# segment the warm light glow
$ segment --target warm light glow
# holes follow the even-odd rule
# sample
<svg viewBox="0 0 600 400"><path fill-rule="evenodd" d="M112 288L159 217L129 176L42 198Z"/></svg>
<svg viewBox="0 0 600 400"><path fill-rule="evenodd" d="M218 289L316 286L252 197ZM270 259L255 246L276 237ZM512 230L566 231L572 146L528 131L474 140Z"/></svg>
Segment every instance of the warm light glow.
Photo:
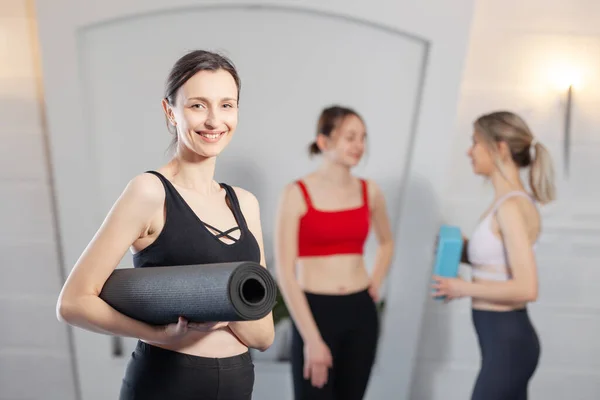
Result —
<svg viewBox="0 0 600 400"><path fill-rule="evenodd" d="M556 99L556 94L562 97L570 86L574 87L575 92L582 95L586 92L594 96L598 94L596 88L600 87L600 54L597 50L599 42L596 37L561 35L536 35L526 36L520 40L522 53L515 57L515 63L522 61L521 72L526 79L526 83L538 90L541 96L546 96L550 99Z"/></svg>
<svg viewBox="0 0 600 400"><path fill-rule="evenodd" d="M548 76L547 77L550 83L555 89L563 91L568 89L571 85L574 89L581 87L583 78L581 69L573 65L564 64L562 65L554 65L549 67L547 72Z"/></svg>

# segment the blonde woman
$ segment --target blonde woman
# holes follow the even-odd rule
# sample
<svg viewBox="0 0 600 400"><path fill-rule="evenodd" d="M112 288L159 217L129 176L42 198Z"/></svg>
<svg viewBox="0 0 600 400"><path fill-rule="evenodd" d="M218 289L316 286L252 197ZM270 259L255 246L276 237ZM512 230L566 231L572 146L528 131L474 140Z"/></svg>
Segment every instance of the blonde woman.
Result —
<svg viewBox="0 0 600 400"><path fill-rule="evenodd" d="M551 157L545 147L535 139L526 123L518 116L506 110L481 116L474 123L473 143L468 152L474 173L485 177L491 181L495 192L494 200L469 239L465 239L465 251L463 261L472 265L472 281L468 282L458 278L435 277L434 296L446 295L449 300L469 296L472 300L472 317L482 356L481 367L472 394L471 400L526 400L529 382L537 367L540 355L540 345L537 333L528 316L527 304L536 300L538 295L538 280L535 247L540 234L542 222L537 203L546 204L555 199L554 174ZM527 192L520 176L521 168L529 168L531 194Z"/></svg>

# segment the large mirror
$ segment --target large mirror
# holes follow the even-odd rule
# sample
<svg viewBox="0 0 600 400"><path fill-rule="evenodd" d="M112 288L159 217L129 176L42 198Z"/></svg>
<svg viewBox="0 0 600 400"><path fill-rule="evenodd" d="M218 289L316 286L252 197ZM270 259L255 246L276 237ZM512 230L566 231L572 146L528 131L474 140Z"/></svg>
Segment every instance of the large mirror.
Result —
<svg viewBox="0 0 600 400"><path fill-rule="evenodd" d="M422 42L402 33L359 21L321 13L265 7L210 7L126 18L83 28L77 35L85 124L91 167L96 190L93 207L97 227L130 178L146 170L157 168L167 161L170 140L160 105L165 80L172 63L188 50L199 48L220 51L235 62L242 79L239 127L231 143L217 163L217 179L252 191L260 201L267 264L274 274L273 233L276 206L283 186L314 169L320 160L308 158L307 146L314 138L318 115L324 107L335 104L353 107L365 118L369 134L367 155L355 173L373 179L383 188L394 229L398 220L401 191L417 106L425 49ZM78 330L76 334L77 365L85 393L111 394L117 392L125 362L135 340L116 340ZM257 394L262 381L271 386L267 390L289 393L291 383L288 371L289 347L289 317L284 301L280 299L275 312L277 337L274 345L264 353L252 352L258 373L281 374L281 378L257 380ZM366 248L367 265L372 265L377 247L372 234ZM63 215L60 223L76 227L76 215ZM110 378L98 383L92 378L99 369ZM129 255L122 260L121 267L132 266ZM116 345L121 356L113 353Z"/></svg>

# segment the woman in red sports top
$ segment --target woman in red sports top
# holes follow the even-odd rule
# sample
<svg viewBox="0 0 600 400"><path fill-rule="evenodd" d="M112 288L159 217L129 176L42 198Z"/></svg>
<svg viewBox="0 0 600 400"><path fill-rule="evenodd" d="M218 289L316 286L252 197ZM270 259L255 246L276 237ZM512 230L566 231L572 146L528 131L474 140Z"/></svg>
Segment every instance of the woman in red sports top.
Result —
<svg viewBox="0 0 600 400"><path fill-rule="evenodd" d="M279 284L293 321L292 352L292 366L295 400L362 399L366 390L375 356L378 336L378 318L375 305L381 284L387 274L393 251L393 241L384 198L380 189L374 182L352 176L351 169L359 163L365 148L366 129L362 118L352 109L335 106L323 110L318 122L316 141L310 147L310 154L322 154L322 165L315 171L285 187L278 210L276 234L276 265ZM377 237L379 246L373 272L370 277L363 261L363 247L372 226Z"/></svg>

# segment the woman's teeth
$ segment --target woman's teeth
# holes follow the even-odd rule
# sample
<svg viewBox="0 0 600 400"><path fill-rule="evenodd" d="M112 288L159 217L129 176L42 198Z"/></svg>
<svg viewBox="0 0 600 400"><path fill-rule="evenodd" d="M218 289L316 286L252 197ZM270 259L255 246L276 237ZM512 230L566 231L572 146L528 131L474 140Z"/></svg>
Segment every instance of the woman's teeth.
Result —
<svg viewBox="0 0 600 400"><path fill-rule="evenodd" d="M200 135L209 139L215 139L219 137L220 135L220 133L204 133L200 132Z"/></svg>

